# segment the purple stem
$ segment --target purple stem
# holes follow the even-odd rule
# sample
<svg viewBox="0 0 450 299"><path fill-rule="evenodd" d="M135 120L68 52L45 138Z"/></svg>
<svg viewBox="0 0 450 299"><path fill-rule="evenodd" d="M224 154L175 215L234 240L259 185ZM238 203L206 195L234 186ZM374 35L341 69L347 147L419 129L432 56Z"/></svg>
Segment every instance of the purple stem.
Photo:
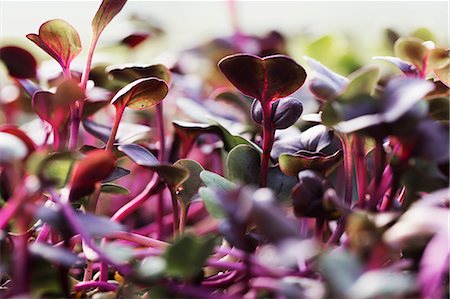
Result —
<svg viewBox="0 0 450 299"><path fill-rule="evenodd" d="M356 178L358 194L358 205L360 208L364 208L367 189L367 172L365 162L365 153L364 140L361 136L355 135L353 142L353 146L355 154L354 157L355 162Z"/></svg>
<svg viewBox="0 0 450 299"><path fill-rule="evenodd" d="M20 236L17 243L17 247L14 251L14 289L16 295L24 294L28 293L29 289L29 262L28 241L29 233L27 232L29 223L29 219L28 215L21 215L23 216L18 218L18 225L21 232Z"/></svg>
<svg viewBox="0 0 450 299"><path fill-rule="evenodd" d="M82 240L86 243L86 245L96 253L101 261L109 263L112 265L124 274L128 274L132 271L130 268L124 265L121 265L112 260L102 252L102 250L96 246L91 237L85 230L82 224L78 220L74 211L68 202L68 198L69 192L65 192L60 198L58 194L54 190L50 190L51 195L54 201L58 203L61 207L64 215L66 219L70 224L76 233L80 235Z"/></svg>
<svg viewBox="0 0 450 299"><path fill-rule="evenodd" d="M74 288L76 292L78 292L87 289L94 288L98 288L104 291L114 291L119 287L115 284L107 283L108 282L96 281L85 281L87 282L82 282L75 285Z"/></svg>
<svg viewBox="0 0 450 299"><path fill-rule="evenodd" d="M35 241L36 242L41 242L46 243L48 239L49 235L51 231L51 227L48 223L44 223L41 230L38 235Z"/></svg>
<svg viewBox="0 0 450 299"><path fill-rule="evenodd" d="M263 109L263 148L261 169L260 178L260 187L264 187L267 186L267 178L270 156L270 152L271 152L274 140L274 129L272 121L271 108L271 104L269 101L268 104L264 104Z"/></svg>

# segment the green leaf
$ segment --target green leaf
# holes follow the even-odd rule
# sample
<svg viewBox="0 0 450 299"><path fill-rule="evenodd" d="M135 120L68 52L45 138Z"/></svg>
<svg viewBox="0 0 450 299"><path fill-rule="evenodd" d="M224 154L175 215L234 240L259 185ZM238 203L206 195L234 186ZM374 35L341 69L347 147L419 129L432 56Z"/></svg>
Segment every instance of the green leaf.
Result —
<svg viewBox="0 0 450 299"><path fill-rule="evenodd" d="M81 51L81 42L78 34L74 27L64 20L56 19L45 22L39 27L39 34L29 34L25 36L55 59L60 64L63 69L69 69L71 62Z"/></svg>
<svg viewBox="0 0 450 299"><path fill-rule="evenodd" d="M217 190L230 191L236 188L236 184L211 171L210 171L205 170L200 173L200 177L203 182L206 186L206 187L211 188Z"/></svg>
<svg viewBox="0 0 450 299"><path fill-rule="evenodd" d="M205 262L211 254L215 244L215 239L210 237L206 238L199 238L185 233L180 239L176 240L174 244L168 248L164 255L167 267L165 272L170 276L172 276L187 279L191 278L195 275L202 269Z"/></svg>
<svg viewBox="0 0 450 299"><path fill-rule="evenodd" d="M113 183L103 183L101 186L101 192L105 193L114 194L126 195L130 193L130 191L126 188L117 184Z"/></svg>
<svg viewBox="0 0 450 299"><path fill-rule="evenodd" d="M427 67L429 70L440 69L445 68L447 65L447 69L450 62L450 58L449 54L450 50L441 48L436 48L431 50L430 50L427 63L428 63Z"/></svg>
<svg viewBox="0 0 450 299"><path fill-rule="evenodd" d="M350 100L356 96L364 94L372 94L374 90L379 79L380 73L379 67L374 66L362 68L349 75L349 79L350 81L347 86L343 94L339 98L340 101L346 101Z"/></svg>
<svg viewBox="0 0 450 299"><path fill-rule="evenodd" d="M232 181L238 183L258 185L260 169L261 165L261 159L260 154L257 150L252 147L248 145L241 144L233 148L229 153L226 161L227 177Z"/></svg>
<svg viewBox="0 0 450 299"><path fill-rule="evenodd" d="M428 100L429 108L429 116L434 119L437 120L444 121L448 121L450 113L450 98L444 98L438 97L440 98L435 98Z"/></svg>
<svg viewBox="0 0 450 299"><path fill-rule="evenodd" d="M187 159L180 159L174 163L174 167L175 166L181 167L185 169L189 172L189 177L185 180L182 183L178 188L177 193L177 198L182 204L187 205L189 204L197 193L199 188L204 184L200 178L200 174L204 169L199 163L193 160Z"/></svg>
<svg viewBox="0 0 450 299"><path fill-rule="evenodd" d="M211 216L212 217L216 219L222 219L226 217L226 215L222 208L216 195L216 192L210 188L202 187L199 190L199 194L204 204L204 205L208 212Z"/></svg>
<svg viewBox="0 0 450 299"><path fill-rule="evenodd" d="M125 263L130 261L133 257L134 256L133 249L131 246L126 246L116 241L112 242L110 242L103 245L102 248L107 256L111 259L117 263Z"/></svg>
<svg viewBox="0 0 450 299"><path fill-rule="evenodd" d="M313 170L321 173L327 175L333 171L339 164L343 158L342 151L338 149L334 154L330 155L326 155L321 153L313 153L305 151L302 151L298 153L292 154L285 153L280 155L279 160L279 164L281 171L287 175L292 176L297 176L298 173L303 170Z"/></svg>
<svg viewBox="0 0 450 299"><path fill-rule="evenodd" d="M421 40L417 38L411 37L404 37L397 40L394 46L395 55L400 58L413 64L420 69L423 69L423 65L424 59L428 53L428 49L423 45Z"/></svg>
<svg viewBox="0 0 450 299"><path fill-rule="evenodd" d="M48 183L54 184L56 188L61 188L65 186L67 182L74 163L76 161L77 155L73 153L66 152L62 153L55 153L45 157L41 154L33 155L32 161L29 161L30 165L29 164L30 169L34 172L44 181Z"/></svg>
<svg viewBox="0 0 450 299"><path fill-rule="evenodd" d="M162 101L166 96L168 92L168 87L166 83L162 80L155 78L142 78L144 79L139 79L132 82L121 89L116 93L111 101L111 104L122 107L125 106L134 109L146 109L155 105Z"/></svg>
<svg viewBox="0 0 450 299"><path fill-rule="evenodd" d="M211 120L212 123L218 127L221 133L223 142L224 142L224 147L226 151L229 151L235 147L241 144L246 144L256 149L257 150L262 154L262 150L259 146L252 142L238 135L233 135L224 127L219 123L213 120Z"/></svg>
<svg viewBox="0 0 450 299"><path fill-rule="evenodd" d="M125 0L103 0L94 17L92 22L92 26L94 34L97 38L114 17L120 12L127 1Z"/></svg>

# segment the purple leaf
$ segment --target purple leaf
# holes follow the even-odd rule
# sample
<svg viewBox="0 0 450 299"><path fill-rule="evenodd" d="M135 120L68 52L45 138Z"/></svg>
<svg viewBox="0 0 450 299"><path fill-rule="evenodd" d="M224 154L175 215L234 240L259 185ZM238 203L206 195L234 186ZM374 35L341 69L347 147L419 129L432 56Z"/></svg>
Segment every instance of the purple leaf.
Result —
<svg viewBox="0 0 450 299"><path fill-rule="evenodd" d="M76 30L70 24L63 20L55 19L46 22L41 25L39 29L39 34L28 34L27 37L56 60L60 64L63 69L69 69L71 62L81 51L81 43L80 38Z"/></svg>
<svg viewBox="0 0 450 299"><path fill-rule="evenodd" d="M416 74L416 67L413 65L397 57L387 56L376 56L372 58L374 59L387 61L393 64L399 68L403 73L407 75L411 75Z"/></svg>
<svg viewBox="0 0 450 299"><path fill-rule="evenodd" d="M272 119L275 129L285 129L289 127L295 123L298 119L303 111L303 106L299 99L288 97L275 100L272 104L271 108L272 114ZM262 107L260 102L254 99L251 109L251 113L253 120L257 123L261 125L263 118L263 114Z"/></svg>
<svg viewBox="0 0 450 299"><path fill-rule="evenodd" d="M111 182L118 179L130 174L130 171L124 168L120 167L116 167L112 173L108 177L103 180L102 179L102 183L106 183Z"/></svg>
<svg viewBox="0 0 450 299"><path fill-rule="evenodd" d="M8 46L0 48L0 59L5 65L7 69L10 76L19 79L23 79L36 78L36 73L37 63L34 57L27 51L21 48L13 46Z"/></svg>
<svg viewBox="0 0 450 299"><path fill-rule="evenodd" d="M160 164L158 160L149 150L142 146L137 144L125 144L120 146L119 145L118 150L122 152L129 157L132 161L141 166L152 166Z"/></svg>
<svg viewBox="0 0 450 299"><path fill-rule="evenodd" d="M142 65L126 64L124 65L117 65L106 68L106 71L113 79L129 83L137 79L153 77L163 80L169 85L171 80L171 75L169 70L165 66L161 64L149 65Z"/></svg>
<svg viewBox="0 0 450 299"><path fill-rule="evenodd" d="M418 102L425 97L425 95L434 89L434 85L430 82L416 78L400 77L402 78L395 78L389 81L385 88L382 101L383 117L385 122L392 122L396 120L409 110Z"/></svg>
<svg viewBox="0 0 450 299"><path fill-rule="evenodd" d="M66 248L56 247L49 244L38 242L36 242L31 245L29 249L31 253L40 256L45 259L57 264L62 265L69 267L79 267L84 265L84 261L79 257L67 249Z"/></svg>
<svg viewBox="0 0 450 299"><path fill-rule="evenodd" d="M422 295L425 299L443 298L443 290L444 280L449 270L448 265L450 258L450 252L448 246L450 240L448 232L443 231L435 235L429 242L423 253L420 264L420 268L418 278L419 283Z"/></svg>
<svg viewBox="0 0 450 299"><path fill-rule="evenodd" d="M350 80L334 72L320 63L320 62L312 58L305 56L304 58L311 69L312 69L314 76L309 85L311 91L314 95L320 99L324 100L328 100L336 96L344 90Z"/></svg>
<svg viewBox="0 0 450 299"><path fill-rule="evenodd" d="M301 87L305 81L306 77L306 73L304 69L289 57L282 55L274 55L261 58L257 56L246 54L235 54L224 58L219 62L218 66L232 84L244 94L251 97L256 98L264 105L269 103L276 99L289 96Z"/></svg>

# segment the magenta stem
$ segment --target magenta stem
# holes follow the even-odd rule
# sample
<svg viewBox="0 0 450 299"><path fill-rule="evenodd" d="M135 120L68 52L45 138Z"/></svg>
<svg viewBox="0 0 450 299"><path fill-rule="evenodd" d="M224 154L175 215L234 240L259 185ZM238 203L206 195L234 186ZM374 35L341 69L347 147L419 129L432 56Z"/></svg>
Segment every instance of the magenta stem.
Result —
<svg viewBox="0 0 450 299"><path fill-rule="evenodd" d="M87 282L82 282L75 285L74 288L76 292L77 292L88 289L94 288L98 288L104 291L114 291L117 289L118 285L105 282L101 281L85 281Z"/></svg>
<svg viewBox="0 0 450 299"><path fill-rule="evenodd" d="M157 124L159 141L159 146L160 146L158 154L158 159L161 163L165 162L165 151L166 153L165 144L165 132L164 128L163 107L163 103L161 102L156 105ZM157 210L157 215L156 215L158 227L157 234L158 239L163 239L163 228L164 206L164 197L162 192L158 193Z"/></svg>
<svg viewBox="0 0 450 299"><path fill-rule="evenodd" d="M133 199L119 209L111 218L112 221L116 221L120 222L121 221L133 212L144 202L145 202L152 193L158 184L159 179L159 175L154 175L150 182L149 183L143 191Z"/></svg>
<svg viewBox="0 0 450 299"><path fill-rule="evenodd" d="M345 189L344 202L348 204L348 206L350 206L352 201L352 183L353 173L352 158L352 154L351 145L349 141L348 135L346 134L341 135L337 134L337 135L341 141L344 157L345 182Z"/></svg>
<svg viewBox="0 0 450 299"><path fill-rule="evenodd" d="M27 232L29 219L28 215L23 215L18 218L18 225L20 229L21 233L17 243L16 249L14 251L14 289L16 295L24 294L28 293L29 289L29 260L28 243L29 233Z"/></svg>
<svg viewBox="0 0 450 299"><path fill-rule="evenodd" d="M124 112L126 106L122 105L117 107L116 108L116 113L113 127L112 128L110 136L107 143L106 148L105 150L110 151L112 151L113 146L118 130L120 122Z"/></svg>
<svg viewBox="0 0 450 299"><path fill-rule="evenodd" d="M270 152L271 152L274 140L274 129L272 121L271 108L271 103L269 102L268 104L264 104L263 109L263 148L261 169L260 178L260 187L264 187L267 186L267 177L270 158Z"/></svg>
<svg viewBox="0 0 450 299"><path fill-rule="evenodd" d="M99 35L93 35L90 44L90 46L87 58L85 67L84 67L81 79L80 86L85 91L91 68L94 51L98 41L99 37Z"/></svg>
<svg viewBox="0 0 450 299"><path fill-rule="evenodd" d="M35 241L36 242L41 242L46 243L48 239L49 235L51 231L51 227L48 223L44 223L41 230L38 235Z"/></svg>

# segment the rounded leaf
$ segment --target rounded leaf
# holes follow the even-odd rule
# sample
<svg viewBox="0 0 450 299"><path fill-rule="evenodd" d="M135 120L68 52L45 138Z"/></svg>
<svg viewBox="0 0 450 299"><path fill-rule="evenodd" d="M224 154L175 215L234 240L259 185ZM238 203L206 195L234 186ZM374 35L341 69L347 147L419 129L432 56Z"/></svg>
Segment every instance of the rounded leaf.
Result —
<svg viewBox="0 0 450 299"><path fill-rule="evenodd" d="M111 103L116 106L125 106L134 109L146 109L155 105L162 101L166 96L168 92L168 86L163 80L152 77L153 78L145 78L136 80L127 85L118 91L112 99Z"/></svg>
<svg viewBox="0 0 450 299"><path fill-rule="evenodd" d="M258 185L260 168L261 166L261 160L260 153L252 147L247 145L238 145L232 149L229 153L227 157L226 163L228 178L233 181L239 183Z"/></svg>
<svg viewBox="0 0 450 299"><path fill-rule="evenodd" d="M163 80L168 84L170 83L171 79L170 71L163 64L147 65L143 65L126 64L122 65L117 65L111 66L106 68L106 72L114 79L128 83L138 79L145 78L154 77Z"/></svg>
<svg viewBox="0 0 450 299"><path fill-rule="evenodd" d="M397 40L394 46L394 50L397 57L401 58L403 60L410 62L421 69L423 68L424 59L428 53L428 49L422 44L421 40L416 38L410 37L404 37L406 38L401 38Z"/></svg>
<svg viewBox="0 0 450 299"><path fill-rule="evenodd" d="M285 129L289 127L295 123L301 115L303 111L303 106L299 99L288 97L286 98L282 98L274 101L271 106L272 112L272 120L275 129ZM251 109L251 114L254 121L261 125L263 118L262 106L260 102L254 99Z"/></svg>
<svg viewBox="0 0 450 299"><path fill-rule="evenodd" d="M262 58L253 55L245 54L235 54L224 58L218 63L219 68L233 85L244 94L251 97L256 98L264 103L270 102L278 98L289 96L301 87L305 81L306 77L306 73L304 69L293 60L285 55L273 55Z"/></svg>
<svg viewBox="0 0 450 299"><path fill-rule="evenodd" d="M185 205L189 204L197 193L199 188L203 185L203 183L200 177L200 174L204 169L199 163L193 160L187 159L180 159L174 163L174 167L175 166L181 167L185 169L189 172L189 177L178 187L177 194L177 198L181 203Z"/></svg>
<svg viewBox="0 0 450 299"><path fill-rule="evenodd" d="M0 48L0 59L5 65L7 69L10 76L16 78L21 79L36 78L36 73L37 63L34 57L27 51L21 48L13 46L8 46Z"/></svg>
<svg viewBox="0 0 450 299"><path fill-rule="evenodd" d="M56 60L61 65L63 69L68 69L72 60L80 53L82 48L80 38L74 27L64 20L58 19L54 19L44 23L40 26L38 34L28 34L27 37Z"/></svg>

